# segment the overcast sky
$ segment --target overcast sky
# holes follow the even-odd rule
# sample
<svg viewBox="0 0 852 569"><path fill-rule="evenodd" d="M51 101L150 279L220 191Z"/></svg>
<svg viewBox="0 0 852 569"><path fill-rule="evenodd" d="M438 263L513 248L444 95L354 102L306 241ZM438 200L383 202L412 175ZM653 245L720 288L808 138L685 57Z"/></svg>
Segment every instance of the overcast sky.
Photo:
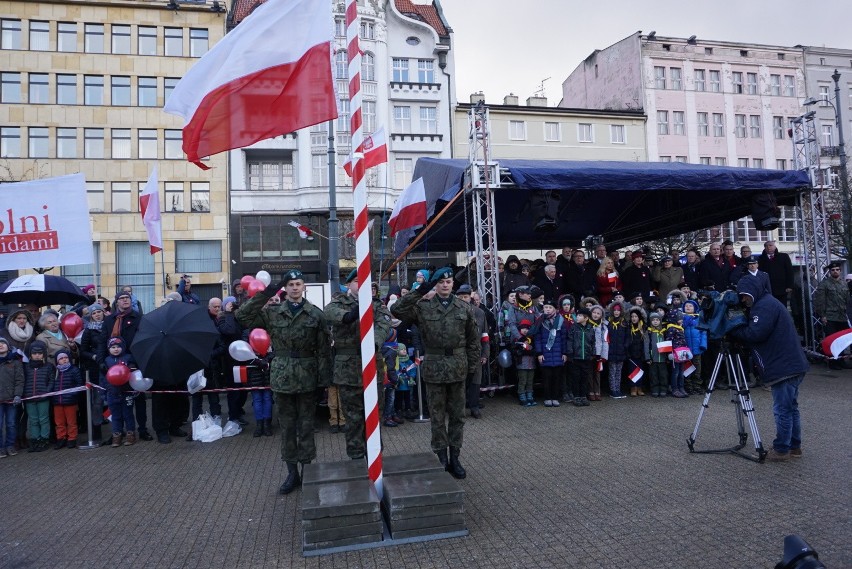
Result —
<svg viewBox="0 0 852 569"><path fill-rule="evenodd" d="M789 46L800 44L852 49L852 0L819 0L807 2L800 0L649 0L642 2L623 0L578 1L574 0L440 0L445 16L454 31L457 99L466 103L470 94L482 90L488 103L499 104L510 91L519 96L522 103L537 90L543 79L549 106L555 106L561 98L561 82L595 49L602 49L640 30L646 34L653 30L659 35L686 38L692 35L707 39ZM840 71L852 77L852 68Z"/></svg>

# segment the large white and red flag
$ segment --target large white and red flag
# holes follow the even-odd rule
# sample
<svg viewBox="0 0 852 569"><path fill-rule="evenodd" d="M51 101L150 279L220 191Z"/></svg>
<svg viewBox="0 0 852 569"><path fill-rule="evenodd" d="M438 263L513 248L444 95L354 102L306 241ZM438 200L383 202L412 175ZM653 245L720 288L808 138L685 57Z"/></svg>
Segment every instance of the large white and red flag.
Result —
<svg viewBox="0 0 852 569"><path fill-rule="evenodd" d="M365 170L387 162L388 158L387 151L387 140L383 126L375 132L367 136L359 147L355 152L362 152L364 162ZM345 163L343 167L348 176L352 177L352 171L351 167L352 161L351 155Z"/></svg>
<svg viewBox="0 0 852 569"><path fill-rule="evenodd" d="M162 250L163 246L162 238L161 217L158 186L158 177L157 166L155 165L143 190L139 195L139 208L142 218L143 224L147 232L150 248L150 253L154 254Z"/></svg>
<svg viewBox="0 0 852 569"><path fill-rule="evenodd" d="M331 42L333 35L331 3L327 0L269 0L257 8L198 61L179 82L166 103L164 110L184 118L183 148L188 160L205 169L209 169L199 162L201 158L294 131L336 118L337 108L331 69Z"/></svg>
<svg viewBox="0 0 852 569"><path fill-rule="evenodd" d="M416 227L423 225L427 222L427 209L425 192L425 188L422 178L418 178L413 182L402 192L395 205L394 209L388 222L390 229L390 235L392 236L405 229Z"/></svg>

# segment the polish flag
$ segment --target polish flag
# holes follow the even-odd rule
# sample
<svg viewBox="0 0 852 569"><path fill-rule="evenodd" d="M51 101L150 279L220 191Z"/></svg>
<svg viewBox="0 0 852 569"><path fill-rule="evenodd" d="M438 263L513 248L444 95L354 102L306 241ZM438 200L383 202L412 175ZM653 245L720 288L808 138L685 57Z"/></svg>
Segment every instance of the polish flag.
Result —
<svg viewBox="0 0 852 569"><path fill-rule="evenodd" d="M689 376L696 371L696 369L694 365L693 365L691 361L687 361L682 364L682 369L684 377L688 377Z"/></svg>
<svg viewBox="0 0 852 569"><path fill-rule="evenodd" d="M364 154L363 158L364 162L365 170L387 162L387 142L384 127L380 127L377 131L366 137L356 151ZM347 175L352 176L352 155L343 166Z"/></svg>
<svg viewBox="0 0 852 569"><path fill-rule="evenodd" d="M248 377L247 366L233 366L233 379L235 384L248 384Z"/></svg>
<svg viewBox="0 0 852 569"><path fill-rule="evenodd" d="M154 254L162 250L163 245L162 240L162 234L158 184L157 166L155 165L143 190L139 195L139 207L142 217L143 224L147 232L150 248L150 253Z"/></svg>
<svg viewBox="0 0 852 569"><path fill-rule="evenodd" d="M427 220L427 213L425 192L425 188L422 178L418 178L407 187L402 193L398 199L388 223L390 228L390 235L393 236L401 230L420 226L425 224Z"/></svg>
<svg viewBox="0 0 852 569"><path fill-rule="evenodd" d="M312 235L313 231L309 228L303 225L302 225L295 221L290 221L289 225L297 229L301 238L306 239Z"/></svg>
<svg viewBox="0 0 852 569"><path fill-rule="evenodd" d="M344 235L344 237L349 238L355 238L357 232L353 229L352 231L348 232ZM371 218L368 223L367 226L367 231L371 231L373 227L375 219Z"/></svg>
<svg viewBox="0 0 852 569"><path fill-rule="evenodd" d="M852 344L852 329L847 329L835 333L828 336L822 341L821 345L824 353L831 356L836 359L840 356L842 352Z"/></svg>
<svg viewBox="0 0 852 569"><path fill-rule="evenodd" d="M598 360L597 365L597 370L598 372L602 372L604 367L604 361L602 360Z"/></svg>
<svg viewBox="0 0 852 569"><path fill-rule="evenodd" d="M644 372L638 364L629 374L628 377L633 383L637 383L641 380L644 375Z"/></svg>
<svg viewBox="0 0 852 569"><path fill-rule="evenodd" d="M488 343L490 342L490 338L488 332L482 332L481 335L481 342L484 343Z"/></svg>
<svg viewBox="0 0 852 569"><path fill-rule="evenodd" d="M327 0L269 0L259 6L200 59L180 80L163 109L184 119L183 150L189 160L203 169L210 169L199 162L201 158L291 132L336 118L337 108L331 69L332 3Z"/></svg>
<svg viewBox="0 0 852 569"><path fill-rule="evenodd" d="M671 353L673 350L672 341L663 341L656 344L658 352L661 353Z"/></svg>

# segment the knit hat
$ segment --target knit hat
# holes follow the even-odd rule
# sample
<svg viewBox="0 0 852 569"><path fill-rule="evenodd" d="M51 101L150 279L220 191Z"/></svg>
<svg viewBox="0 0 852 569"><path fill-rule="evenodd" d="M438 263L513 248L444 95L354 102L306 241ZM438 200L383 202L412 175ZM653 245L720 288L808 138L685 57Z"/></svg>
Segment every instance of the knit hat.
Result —
<svg viewBox="0 0 852 569"><path fill-rule="evenodd" d="M227 305L229 303L236 303L236 298L233 296L228 296L223 299L223 307Z"/></svg>
<svg viewBox="0 0 852 569"><path fill-rule="evenodd" d="M656 320L662 322L662 316L657 311L653 311L649 314L648 318L649 322Z"/></svg>
<svg viewBox="0 0 852 569"><path fill-rule="evenodd" d="M89 292L94 290L96 288L94 284L88 284L81 288L81 290L83 294L88 295Z"/></svg>
<svg viewBox="0 0 852 569"><path fill-rule="evenodd" d="M694 300L688 300L684 302L684 307L687 305L692 305L694 309L694 313L697 314L700 310L700 306L698 302Z"/></svg>
<svg viewBox="0 0 852 569"><path fill-rule="evenodd" d="M101 311L99 312L104 312L104 308L99 302L95 302L88 307L88 310L90 315L96 312Z"/></svg>
<svg viewBox="0 0 852 569"><path fill-rule="evenodd" d="M118 291L113 299L116 301L123 297L132 298L132 296L130 293L123 291Z"/></svg>
<svg viewBox="0 0 852 569"><path fill-rule="evenodd" d="M527 329L531 328L532 324L531 320L526 319L522 319L518 325L518 328L527 328Z"/></svg>
<svg viewBox="0 0 852 569"><path fill-rule="evenodd" d="M69 351L64 350L60 350L55 353L54 359L58 362L60 356L64 355L68 357L69 361L71 360L71 356Z"/></svg>
<svg viewBox="0 0 852 569"><path fill-rule="evenodd" d="M6 344L9 349L11 349L11 345L9 341L5 338L1 336L0 337L0 342Z"/></svg>
<svg viewBox="0 0 852 569"><path fill-rule="evenodd" d="M472 294L472 289L470 285L468 284L463 284L457 289L456 294Z"/></svg>
<svg viewBox="0 0 852 569"><path fill-rule="evenodd" d="M109 348L115 345L119 345L123 348L124 347L124 343L122 338L118 337L113 337L108 340L107 348L108 347Z"/></svg>
<svg viewBox="0 0 852 569"><path fill-rule="evenodd" d="M39 340L35 340L30 346L29 350L31 354L37 353L46 354L47 350L47 347L45 343Z"/></svg>

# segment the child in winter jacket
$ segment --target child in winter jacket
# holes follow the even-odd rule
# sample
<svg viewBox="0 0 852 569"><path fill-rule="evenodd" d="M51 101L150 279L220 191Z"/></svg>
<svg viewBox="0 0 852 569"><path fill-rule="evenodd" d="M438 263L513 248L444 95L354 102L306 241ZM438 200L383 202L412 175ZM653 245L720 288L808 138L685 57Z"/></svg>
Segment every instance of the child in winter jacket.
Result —
<svg viewBox="0 0 852 569"><path fill-rule="evenodd" d="M562 372L566 359L566 346L567 338L565 321L559 314L555 300L546 299L543 304L543 313L537 323L534 346L540 367L545 390L545 407L560 407Z"/></svg>
<svg viewBox="0 0 852 569"><path fill-rule="evenodd" d="M624 313L624 305L614 300L608 307L609 317L607 322L609 334L609 340L608 359L610 396L615 399L621 399L626 397L621 390L621 381L623 364L627 357L627 350L629 342L629 326Z"/></svg>
<svg viewBox="0 0 852 569"><path fill-rule="evenodd" d="M683 326L687 344L693 356L692 363L694 369L689 375L685 377L685 390L687 394L698 394L702 393L701 367L701 355L707 348L707 331L699 327L700 319L700 308L698 303L693 300L686 300L684 303L684 315Z"/></svg>
<svg viewBox="0 0 852 569"><path fill-rule="evenodd" d="M646 314L644 309L638 306L633 306L628 311L628 316L629 338L627 347L628 361L631 367L628 371L628 377L633 375L639 379L630 378L632 383L630 397L644 396L642 376L645 370L643 368L649 348L649 344L648 337L645 325L646 318ZM642 373L632 373L638 368Z"/></svg>
<svg viewBox="0 0 852 569"><path fill-rule="evenodd" d="M398 354L398 344L396 340L396 334L392 332L392 338L385 342L381 347L381 355L384 360L386 371L383 380L384 408L383 415L383 425L386 427L396 427L401 423L395 420L395 394L397 385L399 381L396 362Z"/></svg>
<svg viewBox="0 0 852 569"><path fill-rule="evenodd" d="M595 348L596 362L593 368L591 384L589 390L589 400L594 401L601 401L601 394L600 379L604 365L608 359L609 342L607 321L604 318L604 310L602 306L595 304L590 308L591 316L589 322L595 330Z"/></svg>
<svg viewBox="0 0 852 569"><path fill-rule="evenodd" d="M20 404L23 393L24 379L23 365L17 352L13 351L10 342L4 338L0 336L0 458L17 455L14 447L16 436L16 409ZM2 432L5 426L5 434Z"/></svg>
<svg viewBox="0 0 852 569"><path fill-rule="evenodd" d="M518 392L520 404L525 407L529 407L537 405L534 399L533 388L533 384L536 366L536 361L534 349L534 335L529 332L532 326L531 320L524 319L520 321L518 328L521 336L513 343L513 351L514 359L518 375Z"/></svg>
<svg viewBox="0 0 852 569"><path fill-rule="evenodd" d="M251 391L253 412L255 416L256 427L252 437L257 438L261 436L272 436L272 411L273 401L271 389L258 389ZM270 350L265 356L259 356L247 363L246 369L247 386L252 387L270 387L270 367L273 356Z"/></svg>
<svg viewBox="0 0 852 569"><path fill-rule="evenodd" d="M111 412L112 430L112 448L121 447L122 437L126 431L125 447L136 443L136 424L134 414L134 400L137 392L133 391L127 384L116 386L106 381L106 373L113 365L125 365L129 368L135 368L136 364L132 357L125 353L124 341L119 337L109 338L107 344L108 354L105 358L102 368L103 373L101 381L101 385L106 388L108 406Z"/></svg>
<svg viewBox="0 0 852 569"><path fill-rule="evenodd" d="M672 396L678 398L688 397L684 389L683 363L677 355L685 348L688 349L682 325L683 320L682 311L673 308L667 313L666 320L666 330L664 336L666 341L671 342L672 351L670 357L672 357L670 379L670 387Z"/></svg>
<svg viewBox="0 0 852 569"><path fill-rule="evenodd" d="M47 361L47 347L44 342L37 340L29 344L29 360L25 365L24 372L25 378L24 383L23 398L37 397L53 391L55 372L55 367ZM29 452L40 452L47 449L50 434L49 411L50 401L46 398L38 398L26 402L26 409L28 417L29 436L30 444Z"/></svg>
<svg viewBox="0 0 852 569"><path fill-rule="evenodd" d="M397 405L400 409L403 418L413 418L414 414L412 402L412 389L416 386L417 368L415 363L409 356L407 346L402 343L398 343L396 363L397 375L398 381L396 390L397 392L396 397L399 402Z"/></svg>
<svg viewBox="0 0 852 569"><path fill-rule="evenodd" d="M660 352L660 345L666 342L665 337L665 326L662 322L662 317L658 312L654 311L649 314L648 339L648 349L646 353L646 361L649 365L651 397L667 397L668 371L668 351Z"/></svg>
<svg viewBox="0 0 852 569"><path fill-rule="evenodd" d="M588 393L592 374L592 370L597 358L595 351L595 329L589 322L591 311L587 308L580 308L575 315L575 324L569 329L566 350L567 360L571 366L572 380L572 391L574 395L574 406L588 406L589 402L585 394Z"/></svg>
<svg viewBox="0 0 852 569"><path fill-rule="evenodd" d="M56 430L56 443L54 449L59 450L67 445L68 448L75 448L77 443L78 429L77 420L79 392L56 395L52 398L54 423ZM57 373L54 382L54 390L59 391L83 386L83 380L79 369L71 363L71 353L61 349L55 355Z"/></svg>

